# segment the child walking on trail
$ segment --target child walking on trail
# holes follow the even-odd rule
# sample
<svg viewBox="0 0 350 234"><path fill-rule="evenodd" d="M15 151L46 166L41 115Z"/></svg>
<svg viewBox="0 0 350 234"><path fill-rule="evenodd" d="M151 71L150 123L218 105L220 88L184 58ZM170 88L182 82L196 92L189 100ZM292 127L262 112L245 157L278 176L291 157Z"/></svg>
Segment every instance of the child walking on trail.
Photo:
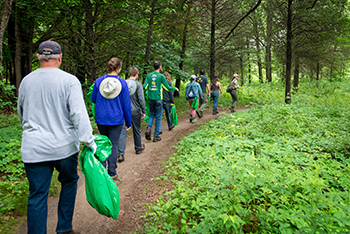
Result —
<svg viewBox="0 0 350 234"><path fill-rule="evenodd" d="M197 122L196 115L196 110L198 106L198 97L203 98L202 94L202 90L199 84L200 83L195 82L196 78L195 74L194 76L193 74L190 79L190 83L187 84L185 90L185 94L186 100L188 100L190 107L190 121L191 123L195 123Z"/></svg>
<svg viewBox="0 0 350 234"><path fill-rule="evenodd" d="M165 114L168 126L169 131L170 131L175 127L172 122L171 119L171 106L174 105L174 101L173 92L167 90L163 88L163 109L165 110ZM163 74L165 77L170 87L172 87L171 78L170 74L168 72L164 72Z"/></svg>
<svg viewBox="0 0 350 234"><path fill-rule="evenodd" d="M214 76L214 77L211 81L210 85L211 95L212 96L214 101L213 108L213 113L211 114L215 115L219 113L217 110L217 105L219 97L219 91L221 92L221 96L223 96L223 93L220 82L218 80L218 76Z"/></svg>
<svg viewBox="0 0 350 234"><path fill-rule="evenodd" d="M242 87L238 85L238 74L234 74L231 81L232 89L230 93L231 95L232 100L232 104L230 108L229 108L231 111L231 113L235 112L234 109L235 106L238 102L238 97L236 89L240 88Z"/></svg>

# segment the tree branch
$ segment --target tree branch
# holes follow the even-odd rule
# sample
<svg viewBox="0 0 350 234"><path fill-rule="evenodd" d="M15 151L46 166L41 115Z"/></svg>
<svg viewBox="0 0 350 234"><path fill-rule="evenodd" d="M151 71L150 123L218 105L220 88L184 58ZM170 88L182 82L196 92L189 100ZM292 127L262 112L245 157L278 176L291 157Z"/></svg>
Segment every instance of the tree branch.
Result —
<svg viewBox="0 0 350 234"><path fill-rule="evenodd" d="M307 10L314 8L314 7L318 0L315 0L311 7L307 8Z"/></svg>
<svg viewBox="0 0 350 234"><path fill-rule="evenodd" d="M250 14L256 9L257 9L260 4L261 4L262 0L259 0L257 4L248 12L247 12L245 16L242 17L232 29L225 38L227 41L227 39L239 24Z"/></svg>

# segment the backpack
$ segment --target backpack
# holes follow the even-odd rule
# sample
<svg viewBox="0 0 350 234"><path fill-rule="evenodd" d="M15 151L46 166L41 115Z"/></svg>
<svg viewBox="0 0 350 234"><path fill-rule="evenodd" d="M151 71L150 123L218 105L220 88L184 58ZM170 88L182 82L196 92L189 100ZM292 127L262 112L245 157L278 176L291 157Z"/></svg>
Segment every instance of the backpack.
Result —
<svg viewBox="0 0 350 234"><path fill-rule="evenodd" d="M130 95L131 96L135 94L137 87L136 82L133 80L127 79L126 82L127 83Z"/></svg>
<svg viewBox="0 0 350 234"><path fill-rule="evenodd" d="M226 92L230 93L233 89L232 85L231 84L227 86Z"/></svg>
<svg viewBox="0 0 350 234"><path fill-rule="evenodd" d="M195 93L193 89L193 85L191 83L190 85L190 89L188 94L188 98L194 98L196 96Z"/></svg>

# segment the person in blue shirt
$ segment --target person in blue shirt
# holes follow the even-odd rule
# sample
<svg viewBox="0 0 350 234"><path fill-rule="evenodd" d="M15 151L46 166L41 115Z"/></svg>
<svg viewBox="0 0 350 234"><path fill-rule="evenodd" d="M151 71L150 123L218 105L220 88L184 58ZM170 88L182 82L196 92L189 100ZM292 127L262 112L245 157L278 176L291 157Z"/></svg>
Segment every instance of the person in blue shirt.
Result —
<svg viewBox="0 0 350 234"><path fill-rule="evenodd" d="M100 134L108 137L112 144L112 153L105 161L101 162L105 168L108 161L108 173L114 180L118 179L117 169L118 147L118 143L124 122L125 120L126 130L131 129L132 115L130 97L128 86L125 80L121 79L118 75L122 67L122 61L116 57L109 60L107 69L109 73L98 78L95 82L91 96L91 100L95 105L95 120Z"/></svg>
<svg viewBox="0 0 350 234"><path fill-rule="evenodd" d="M199 84L200 83L195 82L196 80L196 76L194 75L192 75L190 79L190 83L187 84L185 90L185 96L186 100L188 100L190 107L190 121L191 123L195 123L197 122L196 115L196 108L193 107L193 101L198 102L198 98L203 98L202 94L202 90Z"/></svg>

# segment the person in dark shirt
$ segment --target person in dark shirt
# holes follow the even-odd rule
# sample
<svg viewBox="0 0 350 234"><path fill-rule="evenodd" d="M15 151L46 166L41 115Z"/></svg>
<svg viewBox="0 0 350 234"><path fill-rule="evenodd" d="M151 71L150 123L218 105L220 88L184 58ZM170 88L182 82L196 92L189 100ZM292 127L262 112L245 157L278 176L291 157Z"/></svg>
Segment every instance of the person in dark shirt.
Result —
<svg viewBox="0 0 350 234"><path fill-rule="evenodd" d="M173 92L169 91L168 91L163 88L163 109L165 110L165 114L167 121L169 131L170 131L175 127L172 122L171 119L171 106L175 104L174 103ZM165 77L170 87L171 86L172 88L171 78L170 74L168 72L164 72L163 74Z"/></svg>

